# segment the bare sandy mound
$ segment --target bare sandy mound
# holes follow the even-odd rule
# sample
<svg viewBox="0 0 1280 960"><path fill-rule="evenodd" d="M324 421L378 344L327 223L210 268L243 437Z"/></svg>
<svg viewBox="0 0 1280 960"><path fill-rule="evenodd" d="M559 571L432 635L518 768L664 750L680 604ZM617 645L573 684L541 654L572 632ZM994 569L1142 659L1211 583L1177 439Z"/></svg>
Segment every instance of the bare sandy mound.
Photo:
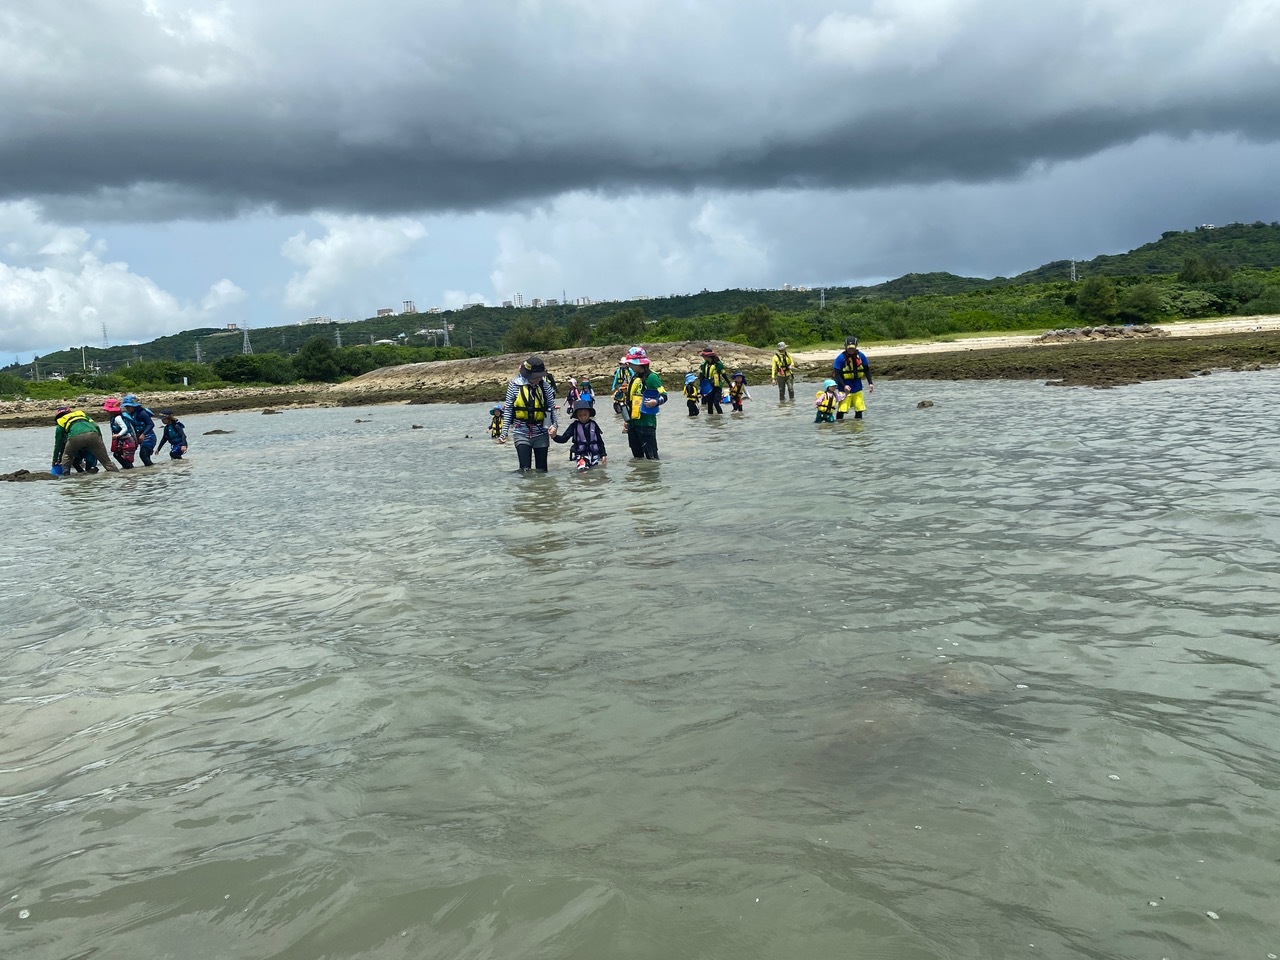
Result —
<svg viewBox="0 0 1280 960"><path fill-rule="evenodd" d="M508 354L503 356L411 364L382 368L333 387L330 393L356 396L418 391L469 396L480 390L499 398L527 354ZM700 352L705 345L715 349L729 370L741 369L758 382L761 371L767 375L773 351L722 341L685 341L644 346L655 370L671 386L686 373L696 371L702 360ZM590 379L597 390L606 389L626 347L611 346L548 351L540 355L561 386L562 393L567 378Z"/></svg>

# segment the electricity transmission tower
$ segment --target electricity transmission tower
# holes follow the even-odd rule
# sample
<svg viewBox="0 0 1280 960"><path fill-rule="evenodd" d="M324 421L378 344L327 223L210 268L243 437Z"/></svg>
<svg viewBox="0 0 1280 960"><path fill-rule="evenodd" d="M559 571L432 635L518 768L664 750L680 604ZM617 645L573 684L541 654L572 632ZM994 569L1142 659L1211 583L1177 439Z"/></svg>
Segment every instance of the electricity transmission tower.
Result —
<svg viewBox="0 0 1280 960"><path fill-rule="evenodd" d="M247 325L243 332L243 342L242 353L245 355L253 355L253 350L250 341L248 326Z"/></svg>

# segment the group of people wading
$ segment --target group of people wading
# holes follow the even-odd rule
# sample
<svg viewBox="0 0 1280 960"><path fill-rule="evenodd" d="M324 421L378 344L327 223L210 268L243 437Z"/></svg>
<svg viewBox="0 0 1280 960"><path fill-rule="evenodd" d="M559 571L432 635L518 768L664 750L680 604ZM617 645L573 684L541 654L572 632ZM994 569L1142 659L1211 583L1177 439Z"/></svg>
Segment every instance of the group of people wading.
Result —
<svg viewBox="0 0 1280 960"><path fill-rule="evenodd" d="M571 396L566 408L572 420L562 433L557 411L555 388L542 359L533 355L523 362L508 387L504 403L492 409L491 434L498 443L514 440L520 471L547 471L549 442L570 443L569 457L580 473L607 464L607 450L602 430L595 419L594 397L587 382L582 390L571 380ZM659 376L650 369L650 362L643 348L633 346L621 360L630 372L623 396L623 426L634 458L659 460L656 430L658 408L668 399Z"/></svg>
<svg viewBox="0 0 1280 960"><path fill-rule="evenodd" d="M101 408L110 418L111 442L109 455L99 425L82 410L63 405L55 411L56 424L52 471L56 475L66 475L72 472L97 473L100 465L109 472L134 468L135 456L141 459L144 466L153 466L152 456L169 444L171 459L181 459L189 446L184 427L170 409L160 410L159 417L163 425L158 441L154 414L132 393L120 398L107 398ZM119 463L119 467L111 463L112 456Z"/></svg>
<svg viewBox="0 0 1280 960"><path fill-rule="evenodd" d="M595 418L594 395L588 380L581 387L570 377L571 390L565 408L570 420L563 432L557 411L555 383L541 358L534 355L523 361L508 386L504 402L491 408L490 434L499 444L514 440L520 472L547 472L550 443L570 443L569 458L581 473L607 463L607 451L602 430ZM634 459L659 460L656 416L669 397L644 348L636 346L621 357L611 384L613 408L623 418L623 429ZM868 394L874 390L869 363L852 335L832 363L832 374L815 397L815 422L835 422L852 411L854 419L862 419L866 408L863 392L864 380ZM729 373L714 349L709 346L702 349L700 369L685 376L684 394L690 417L722 413L726 401L734 412L743 412L743 401L751 399L742 370ZM771 382L778 387L779 403L794 401L794 362L785 342L779 342L771 364Z"/></svg>

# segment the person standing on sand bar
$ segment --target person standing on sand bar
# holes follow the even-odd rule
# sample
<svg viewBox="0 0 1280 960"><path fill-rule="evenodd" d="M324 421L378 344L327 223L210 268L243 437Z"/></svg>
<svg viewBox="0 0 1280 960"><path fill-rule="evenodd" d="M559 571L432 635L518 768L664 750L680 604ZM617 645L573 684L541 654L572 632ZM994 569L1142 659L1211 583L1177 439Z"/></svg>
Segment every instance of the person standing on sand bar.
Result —
<svg viewBox="0 0 1280 960"><path fill-rule="evenodd" d="M509 385L504 404L503 427L497 442L504 443L513 430L520 472L525 473L533 466L540 472L547 472L549 444L558 427L554 391L547 379L547 371L544 362L538 356L532 356L523 362ZM551 427L549 432L546 424L549 419Z"/></svg>
<svg viewBox="0 0 1280 960"><path fill-rule="evenodd" d="M777 385L780 404L787 399L794 401L795 397L794 390L793 361L785 342L778 342L777 350L772 359L771 381Z"/></svg>
<svg viewBox="0 0 1280 960"><path fill-rule="evenodd" d="M849 409L854 410L854 419L861 420L866 407L862 394L862 382L865 378L868 393L874 392L869 363L865 354L858 349L858 337L849 335L846 339L844 350L833 360L834 378L839 386L843 396L836 414L836 420L842 420Z"/></svg>

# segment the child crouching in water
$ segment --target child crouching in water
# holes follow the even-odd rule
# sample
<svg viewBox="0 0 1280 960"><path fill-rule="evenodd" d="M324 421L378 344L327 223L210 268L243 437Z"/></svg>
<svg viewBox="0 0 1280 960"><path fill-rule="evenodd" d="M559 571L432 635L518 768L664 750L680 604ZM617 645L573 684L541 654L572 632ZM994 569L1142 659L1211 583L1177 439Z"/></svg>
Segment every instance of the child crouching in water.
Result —
<svg viewBox="0 0 1280 960"><path fill-rule="evenodd" d="M816 413L814 423L831 423L836 421L836 411L841 399L838 390L838 386L834 379L826 379L823 383L824 390L817 393L815 401Z"/></svg>
<svg viewBox="0 0 1280 960"><path fill-rule="evenodd" d="M583 473L599 465L607 465L607 454L602 432L594 419L595 411L590 401L578 400L573 406L573 421L568 428L552 437L555 443L572 442L568 459L576 461L577 472Z"/></svg>

